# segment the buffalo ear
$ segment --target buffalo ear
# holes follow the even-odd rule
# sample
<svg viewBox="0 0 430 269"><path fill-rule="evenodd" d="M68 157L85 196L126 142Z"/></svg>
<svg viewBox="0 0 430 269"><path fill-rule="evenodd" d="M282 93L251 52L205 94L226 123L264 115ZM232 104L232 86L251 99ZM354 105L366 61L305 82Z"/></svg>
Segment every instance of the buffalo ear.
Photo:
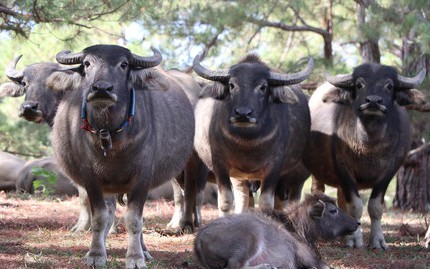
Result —
<svg viewBox="0 0 430 269"><path fill-rule="evenodd" d="M79 87L81 79L81 76L79 71L75 71L78 70L74 68L72 69L59 70L52 73L47 79L45 83L46 87L54 91L62 92L75 89Z"/></svg>
<svg viewBox="0 0 430 269"><path fill-rule="evenodd" d="M308 208L308 212L309 216L313 219L317 218L321 218L323 216L325 208L325 204L323 201L319 200L317 202L310 207Z"/></svg>
<svg viewBox="0 0 430 269"><path fill-rule="evenodd" d="M423 93L420 91L416 89L409 89L405 90L402 90L396 91L395 95L395 99L398 104L402 106L411 105L421 105L426 103L425 97Z"/></svg>
<svg viewBox="0 0 430 269"><path fill-rule="evenodd" d="M214 98L220 100L224 100L228 93L226 86L219 82L214 82L203 87L199 95L199 98L203 98L208 97Z"/></svg>
<svg viewBox="0 0 430 269"><path fill-rule="evenodd" d="M298 96L297 95L291 87L287 86L282 86L284 87L276 87L272 88L271 92L271 96L272 96L274 102L277 102L291 104L296 104L299 100Z"/></svg>
<svg viewBox="0 0 430 269"><path fill-rule="evenodd" d="M21 96L25 94L25 89L24 87L13 82L6 82L0 85L0 98L7 97L5 96L17 97Z"/></svg>
<svg viewBox="0 0 430 269"><path fill-rule="evenodd" d="M151 89L165 91L169 89L171 85L169 81L165 75L160 70L156 68L147 68L149 69L145 69L131 70L130 75L132 83L133 84L141 85L145 85L147 89Z"/></svg>
<svg viewBox="0 0 430 269"><path fill-rule="evenodd" d="M336 87L332 87L330 90L323 95L322 101L327 103L332 102L342 104L351 104L353 99L352 94L349 90L347 90L340 88Z"/></svg>

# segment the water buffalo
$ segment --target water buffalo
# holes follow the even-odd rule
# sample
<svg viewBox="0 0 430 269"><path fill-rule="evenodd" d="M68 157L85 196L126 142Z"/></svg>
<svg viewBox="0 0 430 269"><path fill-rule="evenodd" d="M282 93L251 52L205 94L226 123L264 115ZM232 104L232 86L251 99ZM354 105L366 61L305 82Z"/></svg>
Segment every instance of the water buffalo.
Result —
<svg viewBox="0 0 430 269"><path fill-rule="evenodd" d="M0 190L9 191L13 191L17 188L15 186L20 171L25 164L24 160L12 154L5 152L0 152Z"/></svg>
<svg viewBox="0 0 430 269"><path fill-rule="evenodd" d="M49 89L46 84L47 78L55 71L61 70L63 67L56 63L42 62L29 65L23 70L17 70L16 66L22 55L16 58L9 63L5 71L8 77L12 82L3 83L0 87L0 97L10 96L17 97L25 95L25 101L21 104L20 111L20 116L29 121L37 123L45 122L52 127L55 114L59 103L66 92L61 91L59 92ZM194 226L198 226L201 222L200 210L194 207L201 207L195 204L196 196L193 190L184 191L185 185L185 175L178 177L172 181L173 186L178 186L177 192L181 197L179 200L175 198L175 212L169 226L182 230L185 229L193 230ZM90 226L91 216L89 201L84 189L78 187L79 191L79 196L80 210L79 217L75 225L70 229L74 232L79 232L88 230ZM186 93L193 107L197 100L200 88L196 89L194 82L188 79L180 79L183 75L179 70L168 70L169 74L177 78L177 82L183 84L182 86L187 89ZM200 192L197 197L201 197L203 192L204 184L201 180L197 179ZM30 191L28 183L24 186L19 186L26 191ZM200 176L192 174L187 177L198 177ZM151 189L148 197L154 196ZM110 231L115 231L114 226ZM113 207L112 201L108 201ZM184 194L188 195L185 200Z"/></svg>
<svg viewBox="0 0 430 269"><path fill-rule="evenodd" d="M44 181L43 178L32 173L32 169L35 167L39 167L51 172L55 173L56 177L56 181L53 183L45 181L45 187L53 191L53 195L77 195L78 193L76 186L67 178L58 166L54 158L52 157L48 157L27 161L24 166L19 173L16 183L16 190L22 192L34 193L33 181L38 180Z"/></svg>
<svg viewBox="0 0 430 269"><path fill-rule="evenodd" d="M326 78L328 82L319 87L310 98L309 105L311 113L311 136L304 155L304 163L318 182L332 186L337 188L339 205L358 220L362 217L363 205L358 190L371 188L372 192L368 204L368 210L371 221L371 229L369 244L371 248L387 248L381 226L381 220L383 209L384 196L389 183L404 160L410 145L410 123L406 111L402 106L413 104L420 104L425 102L424 95L414 88L421 83L425 75L425 69L412 79L398 75L394 68L387 66L375 64L364 64L355 68L352 74L333 76L326 74ZM347 236L346 242L349 247L363 247L362 233L359 229L354 235Z"/></svg>
<svg viewBox="0 0 430 269"><path fill-rule="evenodd" d="M279 178L299 163L309 134L310 120L307 99L303 92L295 85L306 79L313 70L313 59L309 60L307 67L303 71L293 74L281 74L273 71L255 55L250 55L227 70L215 71L209 70L200 64L199 55L194 59L193 68L198 75L214 82L203 89L195 110L196 120L196 127L195 148L201 158L215 175L219 191L218 202L221 216L228 213L232 207L233 197L230 177L240 180L261 179L261 194L259 200L259 205L262 209L273 208L275 189ZM242 184L243 197L248 196L247 184Z"/></svg>
<svg viewBox="0 0 430 269"><path fill-rule="evenodd" d="M63 96L63 92L54 92L45 85L46 78L55 71L56 71L62 68L59 64L47 62L36 63L28 66L23 70L17 70L16 65L22 56L22 54L10 62L5 71L6 75L12 81L4 83L0 86L0 97L10 96L15 97L25 95L25 101L21 104L19 116L29 121L37 123L46 123L52 127L54 118L58 104Z"/></svg>
<svg viewBox="0 0 430 269"><path fill-rule="evenodd" d="M56 90L71 91L67 98L61 102L54 120L52 135L52 142L56 158L63 169L70 178L86 190L91 205L93 238L90 249L86 256L86 264L90 266L105 266L107 259L105 243L107 232L113 220L113 213L105 206L104 196L114 193L127 193L127 211L125 215L125 222L129 237L126 264L127 268L146 268L145 259L150 258L145 246L142 235L142 211L149 189L161 184L180 173L192 153L194 133L194 117L192 105L177 80L160 68L153 68L161 62L161 53L153 47L154 56L144 57L133 54L128 49L113 45L94 45L78 53L61 52L55 57L59 63L79 66L53 73L48 79L47 85ZM184 75L183 79L190 79L192 85L192 78Z"/></svg>
<svg viewBox="0 0 430 269"><path fill-rule="evenodd" d="M322 194L314 195L308 195L302 203L293 203L288 205L285 211L266 212L262 214L257 212L251 212L223 217L209 223L198 231L194 243L194 251L200 264L205 268L211 269L224 268L252 268L256 269L275 268L329 268L321 259L315 244L316 239L333 240L340 236L354 232L360 226L355 219L339 209L331 198Z"/></svg>

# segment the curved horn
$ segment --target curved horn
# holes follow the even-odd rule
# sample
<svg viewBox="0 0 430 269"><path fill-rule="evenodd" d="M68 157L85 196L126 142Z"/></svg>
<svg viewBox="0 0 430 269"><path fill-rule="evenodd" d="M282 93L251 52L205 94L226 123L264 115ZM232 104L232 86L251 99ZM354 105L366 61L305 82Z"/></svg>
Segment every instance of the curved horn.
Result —
<svg viewBox="0 0 430 269"><path fill-rule="evenodd" d="M162 60L162 55L160 51L155 48L151 46L151 50L152 50L154 54L153 56L145 57L140 56L135 54L132 54L132 58L130 64L135 67L147 68L154 67L160 64Z"/></svg>
<svg viewBox="0 0 430 269"><path fill-rule="evenodd" d="M71 53L71 51L62 51L58 53L57 52L56 58L57 62L67 65L80 64L83 60L84 54L83 52L75 53Z"/></svg>
<svg viewBox="0 0 430 269"><path fill-rule="evenodd" d="M426 69L424 68L425 69L421 70L419 74L412 78L406 77L399 75L397 76L399 84L399 87L403 89L410 89L414 88L422 83L422 82L425 77L426 73Z"/></svg>
<svg viewBox="0 0 430 269"><path fill-rule="evenodd" d="M196 73L197 74L202 77L209 80L213 81L217 81L226 82L229 80L230 76L228 72L228 70L210 70L204 67L200 64L200 55L198 55L194 58L193 63L193 68Z"/></svg>
<svg viewBox="0 0 430 269"><path fill-rule="evenodd" d="M353 86L353 78L352 74L342 74L334 76L332 76L326 71L324 71L324 76L327 81L333 85L340 88L348 88Z"/></svg>
<svg viewBox="0 0 430 269"><path fill-rule="evenodd" d="M291 74L282 74L271 71L270 74L269 83L274 86L285 86L290 85L297 84L303 81L308 78L311 73L312 73L314 65L314 61L312 57L310 57L306 67L305 69L299 72Z"/></svg>
<svg viewBox="0 0 430 269"><path fill-rule="evenodd" d="M18 82L20 83L24 76L23 71L17 70L16 69L16 65L22 56L23 55L20 55L17 57L8 64L5 70L5 73L8 78L13 81Z"/></svg>

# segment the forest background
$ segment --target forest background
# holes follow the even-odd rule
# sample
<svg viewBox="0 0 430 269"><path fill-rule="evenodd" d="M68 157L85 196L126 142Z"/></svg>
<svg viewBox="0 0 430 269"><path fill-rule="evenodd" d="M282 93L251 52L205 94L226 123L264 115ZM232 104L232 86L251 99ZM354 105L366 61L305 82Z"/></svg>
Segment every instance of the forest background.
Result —
<svg viewBox="0 0 430 269"><path fill-rule="evenodd" d="M154 46L163 52L163 67L189 71L194 56L203 53L205 66L212 68L225 68L235 63L249 53L256 53L269 65L284 72L298 71L309 56L315 58L316 66L305 87L313 89L324 80L323 74L325 70L331 74L350 73L355 66L365 62L373 62L395 66L401 75L414 76L423 68L430 69L430 0L358 0L354 1L326 0L289 1L273 0L223 1L195 0L146 1L130 0L126 1L86 0L50 0L16 1L7 0L0 3L0 84L8 80L4 74L5 67L15 56L24 55L16 68L21 69L32 63L46 61L55 61L55 54L62 50L79 51L88 46L101 43L122 45L141 55L151 54L149 47ZM19 154L25 158L40 157L52 154L49 138L50 128L45 125L36 125L18 118L18 108L23 98L4 98L0 103L0 150ZM410 111L414 126L414 141L430 140L430 123L427 113ZM426 93L428 100L430 83L428 73L426 79L419 89Z"/></svg>

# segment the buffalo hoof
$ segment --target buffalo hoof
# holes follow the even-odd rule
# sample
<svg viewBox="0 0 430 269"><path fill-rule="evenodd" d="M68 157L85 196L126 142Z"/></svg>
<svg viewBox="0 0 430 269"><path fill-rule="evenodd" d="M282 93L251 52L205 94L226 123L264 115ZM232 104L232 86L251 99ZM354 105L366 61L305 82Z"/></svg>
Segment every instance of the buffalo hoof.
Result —
<svg viewBox="0 0 430 269"><path fill-rule="evenodd" d="M147 269L146 262L145 263L145 258L141 257L143 258L127 258L126 261L126 268L129 269Z"/></svg>
<svg viewBox="0 0 430 269"><path fill-rule="evenodd" d="M385 241L384 238L373 238L373 240L369 241L369 248L374 249L381 249L385 250L388 249L388 246Z"/></svg>
<svg viewBox="0 0 430 269"><path fill-rule="evenodd" d="M184 224L181 228L181 233L186 234L190 234L194 233L195 229L194 230L194 225L190 222L186 222L188 223L184 223Z"/></svg>
<svg viewBox="0 0 430 269"><path fill-rule="evenodd" d="M144 256L146 260L151 261L155 259L150 255L151 254L147 251L143 251Z"/></svg>
<svg viewBox="0 0 430 269"><path fill-rule="evenodd" d="M91 251L87 253L86 258L86 264L87 266L97 268L101 268L105 266L107 262L107 256L106 254L96 253L92 253Z"/></svg>
<svg viewBox="0 0 430 269"><path fill-rule="evenodd" d="M345 237L346 245L347 246L351 248L362 248L364 247L363 238L361 231L361 229L359 229L351 235L349 235Z"/></svg>

